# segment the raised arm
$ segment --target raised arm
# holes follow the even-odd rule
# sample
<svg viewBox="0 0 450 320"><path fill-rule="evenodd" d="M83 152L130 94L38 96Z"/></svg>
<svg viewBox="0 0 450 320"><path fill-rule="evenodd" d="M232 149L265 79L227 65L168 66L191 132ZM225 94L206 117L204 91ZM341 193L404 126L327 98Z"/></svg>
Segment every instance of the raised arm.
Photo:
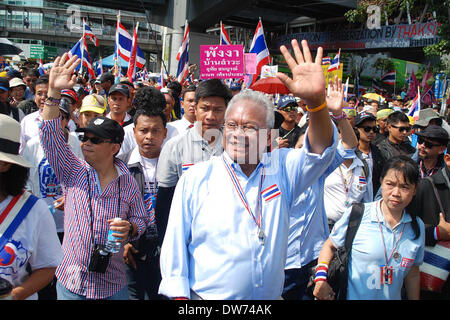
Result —
<svg viewBox="0 0 450 320"><path fill-rule="evenodd" d="M328 112L331 111L335 116L339 116L342 111L342 107L338 109L327 108L326 103L325 80L321 66L322 62L323 49L319 46L314 62L306 40L301 40L302 50L300 48L296 39L291 42L295 58L294 59L285 46L281 46L280 50L284 57L291 71L293 79L282 73L278 73L277 76L287 87L294 95L304 99L307 104L307 109L309 112L309 120L308 137L312 153L321 154L328 147L332 144L333 128L330 117Z"/></svg>

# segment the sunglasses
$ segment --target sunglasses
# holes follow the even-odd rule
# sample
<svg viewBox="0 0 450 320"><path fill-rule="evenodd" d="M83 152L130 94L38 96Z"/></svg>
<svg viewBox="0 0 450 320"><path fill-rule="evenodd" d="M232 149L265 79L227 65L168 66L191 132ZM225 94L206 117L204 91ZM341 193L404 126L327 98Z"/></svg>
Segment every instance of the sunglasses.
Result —
<svg viewBox="0 0 450 320"><path fill-rule="evenodd" d="M379 131L379 130L378 126L364 126L359 128L363 129L366 133L370 133L368 132L372 131L375 133L378 133Z"/></svg>
<svg viewBox="0 0 450 320"><path fill-rule="evenodd" d="M288 112L293 111L297 111L297 107L289 106L288 106L284 108L279 109L282 111Z"/></svg>
<svg viewBox="0 0 450 320"><path fill-rule="evenodd" d="M405 132L407 132L411 131L411 127L401 127L393 125L390 125L393 127L397 129L401 132L407 131Z"/></svg>
<svg viewBox="0 0 450 320"><path fill-rule="evenodd" d="M104 139L99 137L89 137L85 135L80 135L79 138L80 141L83 142L87 142L88 140L92 141L90 142L96 145L99 144L100 144L105 142L110 143L112 142L109 140Z"/></svg>
<svg viewBox="0 0 450 320"><path fill-rule="evenodd" d="M431 148L436 146L440 146L442 145L436 144L434 144L428 141L424 140L424 138L420 136L418 136L417 143L420 144L424 144L426 148L431 149Z"/></svg>

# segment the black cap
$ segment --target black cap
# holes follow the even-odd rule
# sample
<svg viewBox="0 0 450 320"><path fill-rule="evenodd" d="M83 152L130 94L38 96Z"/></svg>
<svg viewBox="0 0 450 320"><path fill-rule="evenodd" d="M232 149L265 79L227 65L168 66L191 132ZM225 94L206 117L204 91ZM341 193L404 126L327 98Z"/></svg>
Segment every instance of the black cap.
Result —
<svg viewBox="0 0 450 320"><path fill-rule="evenodd" d="M102 74L99 79L101 84L102 83L103 83L107 81L112 81L110 82L114 83L114 79L115 79L113 74L110 72L106 72Z"/></svg>
<svg viewBox="0 0 450 320"><path fill-rule="evenodd" d="M8 89L10 88L8 79L4 77L0 77L0 90L6 91L10 90Z"/></svg>
<svg viewBox="0 0 450 320"><path fill-rule="evenodd" d="M354 126L356 127L362 123L363 121L367 120L376 121L376 117L371 113L365 111L361 111L363 112L358 113L355 118L354 121Z"/></svg>
<svg viewBox="0 0 450 320"><path fill-rule="evenodd" d="M124 131L121 125L116 121L103 116L98 116L98 117L91 119L87 127L83 128L79 128L74 131L79 132L89 132L97 136L102 138L109 139L115 143L122 144L124 137Z"/></svg>
<svg viewBox="0 0 450 320"><path fill-rule="evenodd" d="M425 128L425 129L421 131L416 133L419 137L420 136L435 140L439 140L444 145L446 145L449 139L449 135L445 129L439 126L435 125L430 125Z"/></svg>
<svg viewBox="0 0 450 320"><path fill-rule="evenodd" d="M114 92L119 92L123 94L128 98L129 96L129 87L125 84L121 83L117 83L117 84L112 85L109 91L109 95L110 95Z"/></svg>

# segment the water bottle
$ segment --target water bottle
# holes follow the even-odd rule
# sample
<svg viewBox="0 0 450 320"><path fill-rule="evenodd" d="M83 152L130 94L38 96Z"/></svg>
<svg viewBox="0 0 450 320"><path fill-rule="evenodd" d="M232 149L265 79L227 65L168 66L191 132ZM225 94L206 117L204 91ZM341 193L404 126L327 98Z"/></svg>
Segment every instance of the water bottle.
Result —
<svg viewBox="0 0 450 320"><path fill-rule="evenodd" d="M11 294L13 287L11 283L5 279L1 278L0 279L0 300L12 300L12 296Z"/></svg>
<svg viewBox="0 0 450 320"><path fill-rule="evenodd" d="M119 232L109 229L107 241L106 246L106 250L111 253L118 253L120 250L121 244L122 243L118 241L121 239L112 235L114 233L119 233ZM115 219L114 217L114 222L122 221L120 217L116 217Z"/></svg>
<svg viewBox="0 0 450 320"><path fill-rule="evenodd" d="M50 211L51 214L53 215L55 213L55 209L53 204L49 204L51 205L48 205L48 207Z"/></svg>

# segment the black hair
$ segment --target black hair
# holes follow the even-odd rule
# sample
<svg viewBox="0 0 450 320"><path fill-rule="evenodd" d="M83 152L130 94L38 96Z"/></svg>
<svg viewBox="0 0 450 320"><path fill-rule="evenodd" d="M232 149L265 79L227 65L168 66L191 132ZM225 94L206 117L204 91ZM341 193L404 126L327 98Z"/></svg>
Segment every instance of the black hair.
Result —
<svg viewBox="0 0 450 320"><path fill-rule="evenodd" d="M141 108L137 109L133 118L133 122L135 126L136 126L138 118L141 116L156 117L160 117L163 123L164 129L166 126L167 120L165 114L164 114L162 109L144 108Z"/></svg>
<svg viewBox="0 0 450 320"><path fill-rule="evenodd" d="M194 92L196 91L196 87L195 85L191 85L187 87L182 91L182 97L184 101L184 97L186 93L190 92Z"/></svg>
<svg viewBox="0 0 450 320"><path fill-rule="evenodd" d="M210 97L215 96L224 98L226 105L230 101L233 96L231 91L228 86L224 85L219 79L209 79L211 80L202 81L198 86L195 93L195 99L197 104L201 98Z"/></svg>
<svg viewBox="0 0 450 320"><path fill-rule="evenodd" d="M43 75L41 76L37 79L35 84L36 86L42 84L48 85L47 84L49 83L49 79L48 75Z"/></svg>
<svg viewBox="0 0 450 320"><path fill-rule="evenodd" d="M394 112L390 114L387 118L387 124L394 124L400 122L404 122L409 123L409 119L407 115L404 113L400 111L394 111Z"/></svg>
<svg viewBox="0 0 450 320"><path fill-rule="evenodd" d="M167 88L171 90L174 94L174 97L177 98L179 97L182 91L182 87L180 83L177 81L172 81L167 84Z"/></svg>
<svg viewBox="0 0 450 320"><path fill-rule="evenodd" d="M26 69L24 73L24 77L29 76L37 76L35 77L39 78L40 74L38 70L36 69Z"/></svg>
<svg viewBox="0 0 450 320"><path fill-rule="evenodd" d="M420 176L419 170L416 162L409 157L403 155L399 155L388 159L383 167L380 177L380 182L383 180L389 170L393 169L401 173L403 177L408 184L413 184L417 188L419 182ZM420 235L420 229L418 224L416 215L408 212L411 216L412 220L411 225L415 235L416 240Z"/></svg>
<svg viewBox="0 0 450 320"><path fill-rule="evenodd" d="M7 172L0 173L0 189L2 193L7 196L12 195L10 196L15 196L21 194L25 186L29 176L29 168L23 167L19 165L15 164L11 164L11 166Z"/></svg>
<svg viewBox="0 0 450 320"><path fill-rule="evenodd" d="M134 98L134 102L133 103L136 109L155 109L164 110L166 105L166 101L164 95L157 89L153 87L148 86L140 88L136 91Z"/></svg>

